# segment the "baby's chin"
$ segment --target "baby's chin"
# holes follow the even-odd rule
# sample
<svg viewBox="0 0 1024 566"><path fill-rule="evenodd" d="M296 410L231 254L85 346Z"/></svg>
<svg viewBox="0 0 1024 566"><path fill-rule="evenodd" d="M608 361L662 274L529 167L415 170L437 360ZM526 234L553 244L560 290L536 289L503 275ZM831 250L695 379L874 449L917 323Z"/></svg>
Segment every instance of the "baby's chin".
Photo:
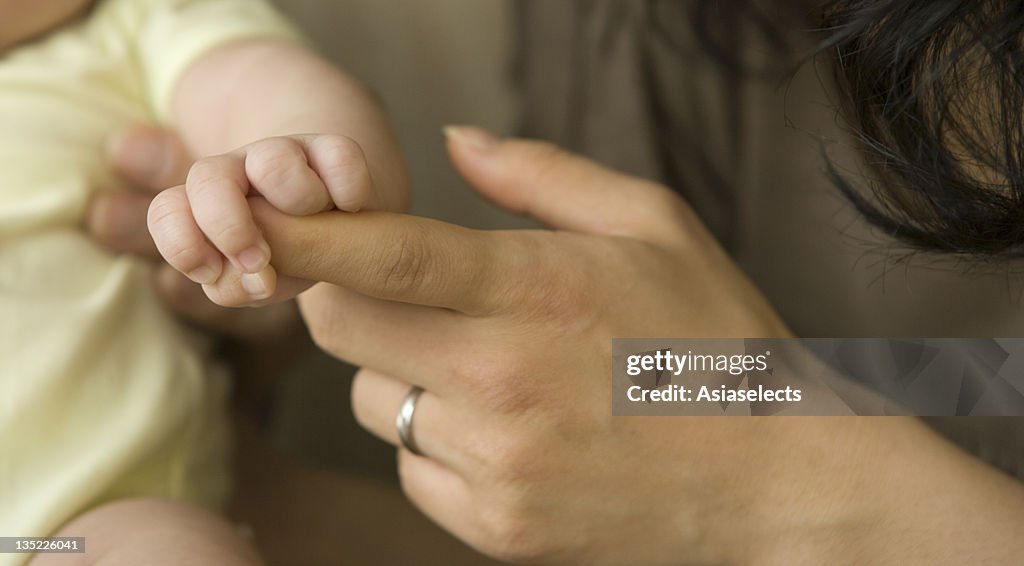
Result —
<svg viewBox="0 0 1024 566"><path fill-rule="evenodd" d="M15 46L42 37L84 13L93 4L93 0L0 0L0 12L3 16L0 20L0 57Z"/></svg>

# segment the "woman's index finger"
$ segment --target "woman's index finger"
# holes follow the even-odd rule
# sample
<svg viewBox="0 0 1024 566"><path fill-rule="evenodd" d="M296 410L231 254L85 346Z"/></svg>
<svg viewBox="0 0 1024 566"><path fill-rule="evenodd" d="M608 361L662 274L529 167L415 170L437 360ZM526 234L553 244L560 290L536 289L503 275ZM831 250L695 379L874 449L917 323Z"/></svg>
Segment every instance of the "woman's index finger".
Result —
<svg viewBox="0 0 1024 566"><path fill-rule="evenodd" d="M490 234L431 219L395 213L371 212L348 213L333 211L302 217L286 216L261 199L250 199L253 213L273 251L273 263L278 270L294 277L331 283L376 298L451 309L471 315L487 314L501 309L506 299L510 264L502 263L501 241Z"/></svg>

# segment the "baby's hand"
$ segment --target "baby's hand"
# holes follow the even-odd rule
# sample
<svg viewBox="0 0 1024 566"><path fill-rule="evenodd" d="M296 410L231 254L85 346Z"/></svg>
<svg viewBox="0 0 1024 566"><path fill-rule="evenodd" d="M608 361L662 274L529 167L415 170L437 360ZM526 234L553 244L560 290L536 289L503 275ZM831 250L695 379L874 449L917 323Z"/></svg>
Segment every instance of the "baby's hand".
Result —
<svg viewBox="0 0 1024 566"><path fill-rule="evenodd" d="M372 195L372 183L364 155L359 145L349 138L333 135L303 135L260 140L231 153L199 160L192 166L185 185L162 191L149 207L148 226L159 251L169 264L203 287L212 300L227 307L255 304L274 295L277 285L277 276L271 264L271 252L252 216L247 198L258 194L282 212L295 215L308 215L334 208L353 213L368 204Z"/></svg>

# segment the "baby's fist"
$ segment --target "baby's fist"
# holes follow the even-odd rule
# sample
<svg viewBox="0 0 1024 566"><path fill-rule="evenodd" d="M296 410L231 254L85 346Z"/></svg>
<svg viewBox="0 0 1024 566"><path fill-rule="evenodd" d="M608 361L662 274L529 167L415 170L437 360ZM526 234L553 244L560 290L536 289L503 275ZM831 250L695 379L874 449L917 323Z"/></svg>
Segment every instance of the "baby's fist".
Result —
<svg viewBox="0 0 1024 566"><path fill-rule="evenodd" d="M239 306L259 303L274 295L277 284L276 274L270 264L271 252L252 216L247 197L260 196L286 214L307 215L335 208L352 213L368 205L373 194L369 171L361 147L352 139L335 135L300 135L264 139L227 154L201 159L192 166L185 185L163 191L152 201L148 216L149 229L161 254L170 265L204 287L211 300L224 306Z"/></svg>

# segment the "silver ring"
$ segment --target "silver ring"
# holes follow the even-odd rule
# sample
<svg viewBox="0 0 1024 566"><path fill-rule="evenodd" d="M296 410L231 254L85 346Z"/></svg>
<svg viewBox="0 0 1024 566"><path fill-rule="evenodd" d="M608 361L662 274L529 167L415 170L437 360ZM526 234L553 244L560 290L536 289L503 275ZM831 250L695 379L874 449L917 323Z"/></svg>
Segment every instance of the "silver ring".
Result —
<svg viewBox="0 0 1024 566"><path fill-rule="evenodd" d="M416 443L413 434L412 427L412 423L416 408L416 403L425 389L418 386L412 386L404 398L402 402L395 420L398 434L402 445L410 452L419 456L423 455Z"/></svg>

